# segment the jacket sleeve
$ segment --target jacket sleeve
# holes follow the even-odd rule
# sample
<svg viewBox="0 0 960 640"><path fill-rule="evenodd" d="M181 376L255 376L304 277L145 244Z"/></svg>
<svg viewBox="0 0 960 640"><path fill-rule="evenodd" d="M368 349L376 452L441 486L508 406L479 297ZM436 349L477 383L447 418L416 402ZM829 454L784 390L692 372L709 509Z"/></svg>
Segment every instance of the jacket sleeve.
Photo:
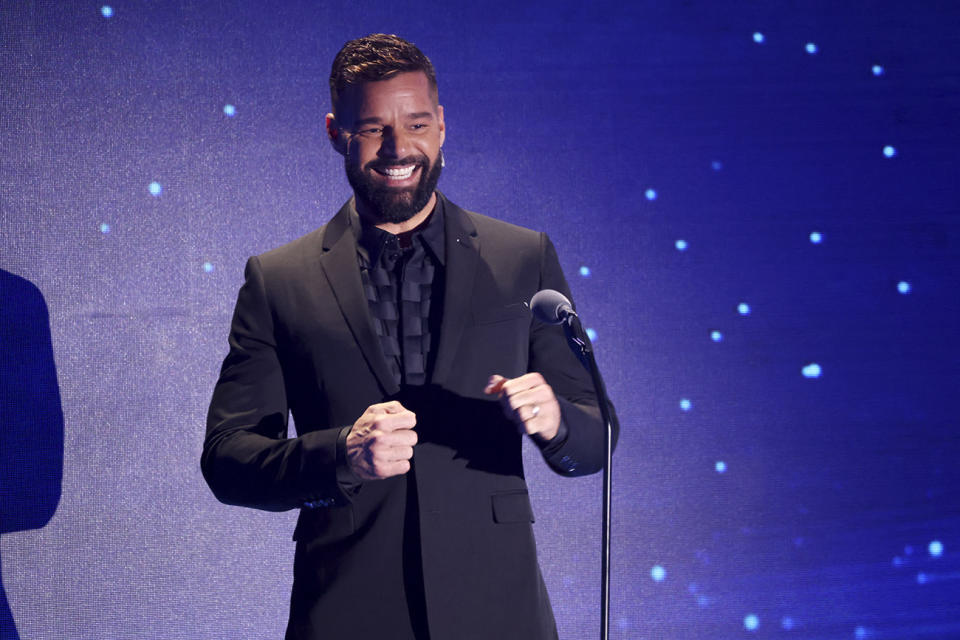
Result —
<svg viewBox="0 0 960 640"><path fill-rule="evenodd" d="M303 506L329 506L346 503L349 499L337 483L338 439L341 429L327 429L310 432L295 438L287 438L288 405L281 356L278 350L273 313L260 260L255 256L247 262L244 284L239 293L229 337L229 352L223 363L208 412L206 436L201 459L202 472L213 493L221 502L274 511L280 511Z"/></svg>
<svg viewBox="0 0 960 640"><path fill-rule="evenodd" d="M568 345L562 327L543 323L535 319L531 328L529 370L540 372L553 389L560 404L562 420L560 431L554 440L541 446L543 456L549 466L562 475L575 476L591 474L603 468L605 460L604 441L604 425L590 376ZM553 289L562 293L572 301L568 285L561 269L555 249L546 234L541 234L540 290ZM619 432L619 424L612 404L608 404L611 417L612 443L615 448Z"/></svg>

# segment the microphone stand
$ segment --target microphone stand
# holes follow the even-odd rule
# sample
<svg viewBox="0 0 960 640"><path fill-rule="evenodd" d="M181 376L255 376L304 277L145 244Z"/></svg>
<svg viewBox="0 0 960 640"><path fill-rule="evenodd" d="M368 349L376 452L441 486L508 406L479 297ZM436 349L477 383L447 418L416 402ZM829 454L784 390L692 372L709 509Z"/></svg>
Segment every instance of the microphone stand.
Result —
<svg viewBox="0 0 960 640"><path fill-rule="evenodd" d="M571 312L564 317L562 324L569 343L583 365L590 373L599 404L602 418L605 426L604 437L605 463L603 469L602 527L601 560L601 640L609 640L610 584L611 510L612 426L605 386L596 363L592 347L576 314Z"/></svg>

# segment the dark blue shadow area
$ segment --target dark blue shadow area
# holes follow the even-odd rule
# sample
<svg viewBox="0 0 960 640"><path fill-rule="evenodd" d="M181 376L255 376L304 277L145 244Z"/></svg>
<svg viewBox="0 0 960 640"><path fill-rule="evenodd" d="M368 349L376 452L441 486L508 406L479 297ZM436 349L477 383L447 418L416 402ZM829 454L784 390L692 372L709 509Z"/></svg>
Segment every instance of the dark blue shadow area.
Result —
<svg viewBox="0 0 960 640"><path fill-rule="evenodd" d="M42 528L52 519L60 498L63 465L64 427L46 303L40 291L31 282L0 269L0 534ZM3 587L0 581L0 640L19 638Z"/></svg>

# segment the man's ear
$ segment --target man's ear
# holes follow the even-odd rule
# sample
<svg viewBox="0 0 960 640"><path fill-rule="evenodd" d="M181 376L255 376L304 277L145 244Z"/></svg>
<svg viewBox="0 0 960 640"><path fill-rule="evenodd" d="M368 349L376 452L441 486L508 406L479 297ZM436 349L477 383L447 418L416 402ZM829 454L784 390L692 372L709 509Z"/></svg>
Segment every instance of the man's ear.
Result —
<svg viewBox="0 0 960 640"><path fill-rule="evenodd" d="M347 142L344 133L337 122L335 117L331 112L325 115L325 125L328 137L334 149L342 155L346 155L347 151Z"/></svg>
<svg viewBox="0 0 960 640"><path fill-rule="evenodd" d="M442 146L445 140L445 134L444 111L442 105L437 105L438 126L440 134L440 146Z"/></svg>

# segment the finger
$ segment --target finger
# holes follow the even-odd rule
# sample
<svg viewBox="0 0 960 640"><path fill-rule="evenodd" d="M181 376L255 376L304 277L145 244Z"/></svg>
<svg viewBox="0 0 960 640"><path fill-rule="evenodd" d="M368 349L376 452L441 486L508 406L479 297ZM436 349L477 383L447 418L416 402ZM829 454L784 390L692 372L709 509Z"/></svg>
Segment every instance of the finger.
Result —
<svg viewBox="0 0 960 640"><path fill-rule="evenodd" d="M546 384L542 375L536 372L533 372L505 381L502 386L502 391L508 395L511 395Z"/></svg>
<svg viewBox="0 0 960 640"><path fill-rule="evenodd" d="M532 403L520 407L517 411L517 414L524 423L530 422L542 415L543 409L540 404Z"/></svg>
<svg viewBox="0 0 960 640"><path fill-rule="evenodd" d="M525 405L543 404L551 401L551 396L546 387L536 387L505 396L505 400L509 405L511 409L516 410Z"/></svg>
<svg viewBox="0 0 960 640"><path fill-rule="evenodd" d="M410 469L410 460L399 460L394 462L385 463L381 465L377 465L374 470L374 475L379 478L383 479L407 473Z"/></svg>
<svg viewBox="0 0 960 640"><path fill-rule="evenodd" d="M484 391L485 395L493 395L499 393L503 385L507 380L506 378L498 374L493 374L489 379Z"/></svg>
<svg viewBox="0 0 960 640"><path fill-rule="evenodd" d="M413 446L395 446L390 449L389 457L389 461L392 462L408 460L412 459L414 452Z"/></svg>
<svg viewBox="0 0 960 640"><path fill-rule="evenodd" d="M375 427L385 432L390 432L403 429L412 429L416 424L416 416L412 411L405 410L400 413L380 415L375 420Z"/></svg>
<svg viewBox="0 0 960 640"><path fill-rule="evenodd" d="M408 460L412 459L414 452L413 447L405 446L385 446L373 450L372 455L372 463L376 468L381 468L399 461Z"/></svg>
<svg viewBox="0 0 960 640"><path fill-rule="evenodd" d="M411 464L409 460L403 460L397 462L392 465L392 475L400 475L405 474L411 470Z"/></svg>
<svg viewBox="0 0 960 640"><path fill-rule="evenodd" d="M383 407L382 408L384 412L389 414L393 414L402 413L408 410L398 401L390 401L388 402L373 406Z"/></svg>
<svg viewBox="0 0 960 640"><path fill-rule="evenodd" d="M401 429L389 432L382 432L382 434L378 439L379 442L388 447L403 446L412 447L417 443L418 439L416 431L409 429Z"/></svg>

